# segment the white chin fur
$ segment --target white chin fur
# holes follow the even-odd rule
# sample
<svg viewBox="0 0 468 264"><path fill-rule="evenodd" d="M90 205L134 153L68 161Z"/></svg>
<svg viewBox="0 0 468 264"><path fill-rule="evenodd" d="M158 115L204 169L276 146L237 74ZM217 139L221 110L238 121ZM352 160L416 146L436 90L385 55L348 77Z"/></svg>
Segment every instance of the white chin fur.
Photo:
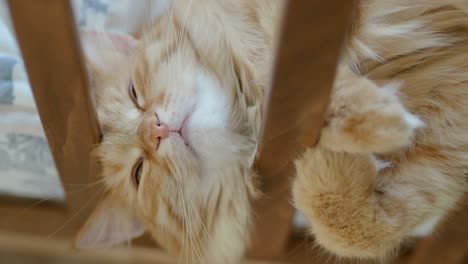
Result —
<svg viewBox="0 0 468 264"><path fill-rule="evenodd" d="M229 122L230 105L226 94L223 93L223 89L215 82L208 77L202 74L197 77L198 87L197 102L193 111L186 124L186 135L201 164L202 173L206 174L211 171L220 169L225 167L236 160L235 148L236 144L233 140L231 133L228 129L227 122Z"/></svg>

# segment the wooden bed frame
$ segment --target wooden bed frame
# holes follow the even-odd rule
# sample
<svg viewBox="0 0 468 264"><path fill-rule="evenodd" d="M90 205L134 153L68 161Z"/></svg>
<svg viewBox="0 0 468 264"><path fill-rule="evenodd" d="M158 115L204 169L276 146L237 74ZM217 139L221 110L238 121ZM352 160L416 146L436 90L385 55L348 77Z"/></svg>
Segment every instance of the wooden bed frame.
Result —
<svg viewBox="0 0 468 264"><path fill-rule="evenodd" d="M64 0L9 0L10 10L43 126L63 185L67 194L65 205L43 203L28 207L23 203L12 201L0 202L0 259L14 260L18 263L32 263L35 257L46 255L56 261L66 259L72 263L103 263L107 261L113 263L176 263L157 248L146 249L151 243L142 239L133 248L116 251L108 250L96 252L75 253L69 247L67 241L72 237L88 215L97 197L96 174L98 168L89 151L99 140L99 128L88 88L88 83L70 3ZM353 0L293 0L288 2L283 25L283 32L275 69L273 84L269 92L263 137L257 165L262 177L264 198L255 205L257 226L249 256L256 259L282 260L288 263L288 250L291 239L291 226L294 210L290 203L289 180L293 173L291 160L306 147L312 147L317 140L322 124L322 114L326 108L343 39L353 11ZM467 208L452 219L450 225L442 225L438 235L421 241L405 263L462 263L466 256L468 247ZM313 262L313 256L298 263Z"/></svg>

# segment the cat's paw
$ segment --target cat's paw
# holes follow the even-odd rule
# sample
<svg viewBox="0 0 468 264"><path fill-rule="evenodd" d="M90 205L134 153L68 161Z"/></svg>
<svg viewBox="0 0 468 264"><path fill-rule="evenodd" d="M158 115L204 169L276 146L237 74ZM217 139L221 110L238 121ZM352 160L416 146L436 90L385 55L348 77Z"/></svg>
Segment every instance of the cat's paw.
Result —
<svg viewBox="0 0 468 264"><path fill-rule="evenodd" d="M399 86L396 82L380 87L364 77L356 78L352 80L345 80L341 82L342 87L336 90L332 97L332 101L326 119L327 123L322 131L320 143L322 146L335 151L344 151L354 153L383 153L392 151L410 145L416 130L424 125L422 121L405 109L397 94Z"/></svg>
<svg viewBox="0 0 468 264"><path fill-rule="evenodd" d="M294 207L302 212L310 226L309 231L314 235L316 243L320 245L327 250L339 256L346 257L369 258L379 258L387 255L398 246L399 239L395 239L393 235L395 226L393 221L389 221L386 217L388 211L381 208L381 202L382 195L375 190L378 169L392 165L386 162L378 161L371 154L353 154L341 152L335 152L324 149L319 146L313 149L309 149L295 162L296 174L292 187Z"/></svg>

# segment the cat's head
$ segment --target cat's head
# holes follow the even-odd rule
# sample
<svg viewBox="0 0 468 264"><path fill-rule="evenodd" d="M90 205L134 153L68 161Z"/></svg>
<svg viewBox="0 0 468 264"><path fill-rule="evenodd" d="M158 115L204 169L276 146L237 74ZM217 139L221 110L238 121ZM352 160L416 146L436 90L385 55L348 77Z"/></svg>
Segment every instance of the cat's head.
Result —
<svg viewBox="0 0 468 264"><path fill-rule="evenodd" d="M189 37L172 25L164 24L153 27L137 40L128 35L82 30L83 46L91 73L99 120L103 131L103 139L96 152L102 167L102 176L106 192L77 237L76 244L79 248L107 246L124 242L140 235L147 231L165 248L189 262L226 263L228 259L239 258L243 253L248 234L250 215L250 201L255 193L250 161L255 149L255 141L238 83L239 79L235 70L223 72L209 67L211 63L201 56Z"/></svg>

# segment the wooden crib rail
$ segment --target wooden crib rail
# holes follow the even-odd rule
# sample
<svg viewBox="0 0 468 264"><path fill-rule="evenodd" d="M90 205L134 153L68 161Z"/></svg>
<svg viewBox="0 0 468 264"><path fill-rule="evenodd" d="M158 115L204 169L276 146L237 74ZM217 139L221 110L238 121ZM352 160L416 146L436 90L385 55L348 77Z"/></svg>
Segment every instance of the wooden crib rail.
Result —
<svg viewBox="0 0 468 264"><path fill-rule="evenodd" d="M292 160L303 152L304 148L313 146L317 141L335 74L335 69L354 6L354 1L350 0L343 1L339 0L293 0L287 2L280 43L277 55L272 86L268 93L267 106L262 143L257 164L263 186L264 198L259 201L254 209L257 221L251 254L256 257L269 258L278 257L284 253L289 238L294 210L291 204L290 189L291 178L294 173Z"/></svg>
<svg viewBox="0 0 468 264"><path fill-rule="evenodd" d="M147 249L137 246L117 252L110 250L95 252L75 253L64 241L69 241L88 215L99 195L96 175L98 167L89 151L99 140L99 127L88 87L88 80L82 57L70 2L65 0L8 0L9 6L40 116L61 180L66 192L66 203L60 206L38 204L32 205L0 201L0 262L13 259L16 263L36 263L38 257L59 263L177 263L156 248ZM304 257L295 262L289 262L287 246L291 233L291 224L294 211L290 199L290 179L293 175L292 159L301 153L305 147L313 146L317 140L322 124L322 115L326 108L341 47L356 1L346 0L289 0L287 4L272 86L268 93L263 137L256 166L261 175L263 198L254 205L256 226L250 256L265 259L281 259L288 263L324 263L314 257L313 248L304 248ZM466 261L467 246L467 214L459 214L453 223L463 226L459 229L441 228L439 234L422 242L409 259L407 264L434 263L442 258L433 254L448 254L443 259L445 264L460 264ZM453 251L446 251L447 247L452 247ZM347 263L341 259L335 263Z"/></svg>
<svg viewBox="0 0 468 264"><path fill-rule="evenodd" d="M92 188L91 183L95 182L96 165L90 154L91 147L98 142L99 129L95 113L87 87L88 81L80 50L70 2L62 0L32 1L25 0L10 0L8 3L16 32L43 127L49 143L61 180L66 192L66 207L45 207L40 204L26 208L24 204L8 203L0 203L2 216L0 220L0 228L4 230L23 232L44 236L65 237L70 237L82 223L92 205L96 188Z"/></svg>

